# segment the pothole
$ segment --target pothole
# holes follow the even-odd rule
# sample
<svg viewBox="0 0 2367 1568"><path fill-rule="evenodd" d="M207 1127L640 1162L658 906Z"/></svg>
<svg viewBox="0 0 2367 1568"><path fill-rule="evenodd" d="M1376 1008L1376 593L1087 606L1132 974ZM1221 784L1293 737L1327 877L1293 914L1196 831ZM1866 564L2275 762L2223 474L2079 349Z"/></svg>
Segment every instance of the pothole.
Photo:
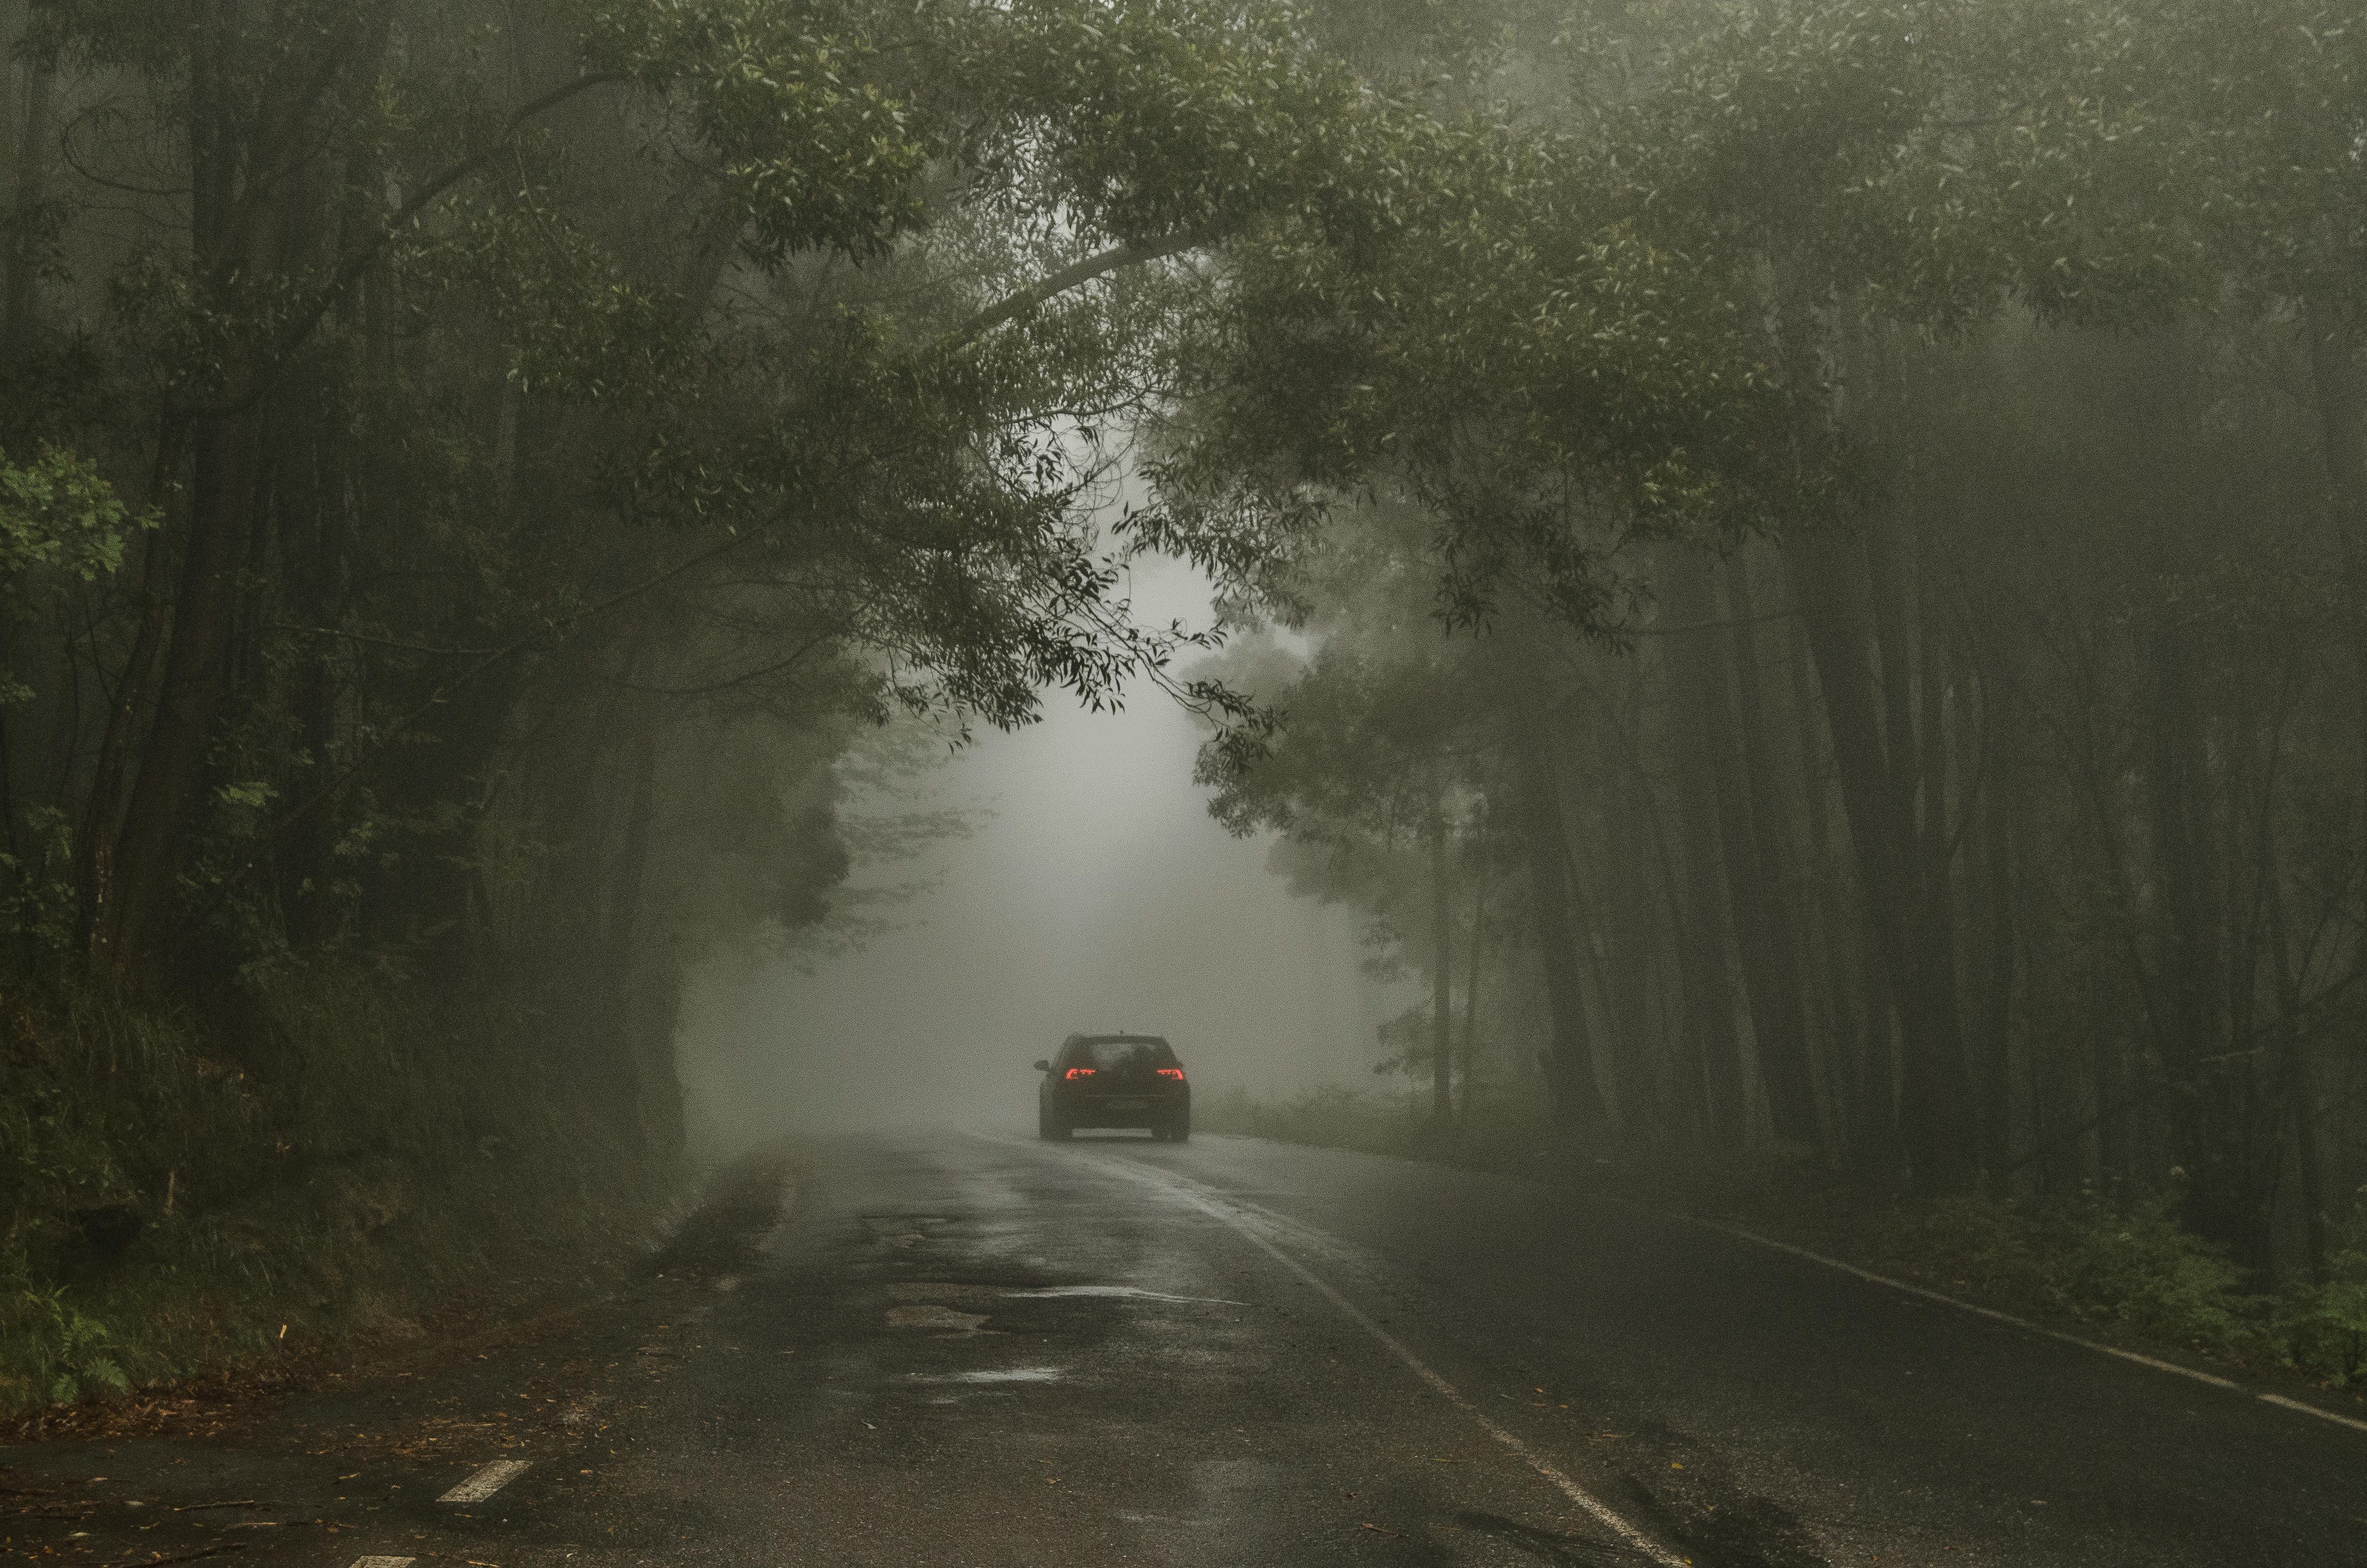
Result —
<svg viewBox="0 0 2367 1568"><path fill-rule="evenodd" d="M865 1216L861 1221L877 1244L885 1246L908 1250L924 1240L932 1230L951 1222L945 1218L925 1216Z"/></svg>

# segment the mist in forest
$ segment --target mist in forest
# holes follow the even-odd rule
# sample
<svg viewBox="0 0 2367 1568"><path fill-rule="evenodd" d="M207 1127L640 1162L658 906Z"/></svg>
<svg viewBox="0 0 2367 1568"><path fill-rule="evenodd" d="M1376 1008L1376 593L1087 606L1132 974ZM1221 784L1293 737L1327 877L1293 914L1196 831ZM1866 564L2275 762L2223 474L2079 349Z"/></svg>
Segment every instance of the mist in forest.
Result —
<svg viewBox="0 0 2367 1568"><path fill-rule="evenodd" d="M1018 1127L1034 1114L1034 1060L1052 1054L1067 1032L1127 1031L1166 1035L1204 1097L1235 1088L1277 1096L1319 1083L1372 1085L1376 1027L1401 990L1362 974L1364 916L1350 906L1301 898L1271 869L1272 835L1234 836L1212 818L1191 772L1206 727L1156 688L1139 688L1114 713L1052 700L1042 722L1013 733L985 732L957 752L922 739L930 767L906 799L850 796L849 813L963 818L967 831L933 838L912 858L860 863L849 873L853 891L883 890L876 930L782 954L743 955L703 966L687 983L678 1050L691 1147L709 1158L794 1129L910 1121ZM1146 560L1132 572L1131 597L1144 619L1205 624L1212 618L1205 581L1177 563Z"/></svg>
<svg viewBox="0 0 2367 1568"><path fill-rule="evenodd" d="M2367 40L2353 0L2075 0L2047 6L999 0L975 6L663 0L505 8L427 0L0 0L0 988L28 1000L1 1073L0 1328L73 1277L75 1217L96 1201L146 1217L176 1293L270 1276L205 1227L337 1233L356 1211L447 1214L475 1161L579 1224L592 1186L639 1203L707 1153L796 1128L904 1118L1025 1122L1035 1061L1074 1029L1164 1033L1206 1096L1356 1085L1400 1138L1559 1158L1766 1162L2107 1239L2156 1221L2237 1286L2295 1291L2280 1354L2351 1379L2367 1365ZM279 1191L308 1193L319 1226L271 1220Z"/></svg>

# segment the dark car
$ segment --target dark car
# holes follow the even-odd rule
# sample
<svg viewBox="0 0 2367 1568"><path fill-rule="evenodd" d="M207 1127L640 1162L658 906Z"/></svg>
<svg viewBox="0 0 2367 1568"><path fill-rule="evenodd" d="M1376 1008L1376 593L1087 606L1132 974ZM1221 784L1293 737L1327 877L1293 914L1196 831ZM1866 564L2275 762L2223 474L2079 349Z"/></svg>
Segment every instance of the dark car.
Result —
<svg viewBox="0 0 2367 1568"><path fill-rule="evenodd" d="M1155 1035L1070 1035L1052 1060L1033 1063L1044 1076L1039 1086L1039 1135L1047 1139L1065 1139L1076 1128L1147 1127L1158 1140L1180 1142L1189 1139L1191 1121L1190 1088L1182 1066L1168 1041Z"/></svg>

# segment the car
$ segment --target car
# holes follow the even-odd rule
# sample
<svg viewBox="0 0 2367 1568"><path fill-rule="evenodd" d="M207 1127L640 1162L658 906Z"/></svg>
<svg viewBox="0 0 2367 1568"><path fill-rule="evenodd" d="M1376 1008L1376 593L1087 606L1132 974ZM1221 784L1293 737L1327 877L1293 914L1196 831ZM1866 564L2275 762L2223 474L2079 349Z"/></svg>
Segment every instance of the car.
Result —
<svg viewBox="0 0 2367 1568"><path fill-rule="evenodd" d="M1170 1043L1161 1037L1132 1034L1073 1035L1067 1037L1056 1056L1032 1064L1043 1076L1039 1085L1039 1135L1048 1140L1065 1140L1075 1128L1148 1128L1155 1139L1178 1142L1188 1140L1191 1128L1191 1089L1184 1069Z"/></svg>

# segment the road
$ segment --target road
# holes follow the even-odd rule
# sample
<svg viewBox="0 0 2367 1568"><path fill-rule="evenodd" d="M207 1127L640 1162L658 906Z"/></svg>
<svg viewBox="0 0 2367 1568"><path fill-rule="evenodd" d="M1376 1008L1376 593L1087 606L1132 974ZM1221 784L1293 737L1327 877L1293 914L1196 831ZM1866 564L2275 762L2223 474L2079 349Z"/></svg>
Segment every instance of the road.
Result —
<svg viewBox="0 0 2367 1568"><path fill-rule="evenodd" d="M486 1361L465 1387L429 1382L289 1414L289 1432L382 1426L519 1397L549 1418L437 1445L354 1451L331 1445L119 1445L101 1457L54 1443L0 1451L23 1492L88 1505L67 1556L125 1563L175 1554L130 1512L219 1494L278 1502L277 1521L198 1516L246 1562L347 1565L369 1556L529 1568L558 1564L1202 1565L1370 1564L2038 1565L2367 1568L2367 1433L2029 1333L1687 1224L1514 1180L1373 1157L1207 1136L1182 1147L1116 1135L1050 1145L1016 1135L951 1133L817 1140L794 1150L795 1201L728 1273L678 1280L663 1323L593 1317L583 1340ZM434 1502L445 1488L499 1457L527 1467L477 1502ZM38 1520L12 1531L15 1551L57 1550Z"/></svg>

